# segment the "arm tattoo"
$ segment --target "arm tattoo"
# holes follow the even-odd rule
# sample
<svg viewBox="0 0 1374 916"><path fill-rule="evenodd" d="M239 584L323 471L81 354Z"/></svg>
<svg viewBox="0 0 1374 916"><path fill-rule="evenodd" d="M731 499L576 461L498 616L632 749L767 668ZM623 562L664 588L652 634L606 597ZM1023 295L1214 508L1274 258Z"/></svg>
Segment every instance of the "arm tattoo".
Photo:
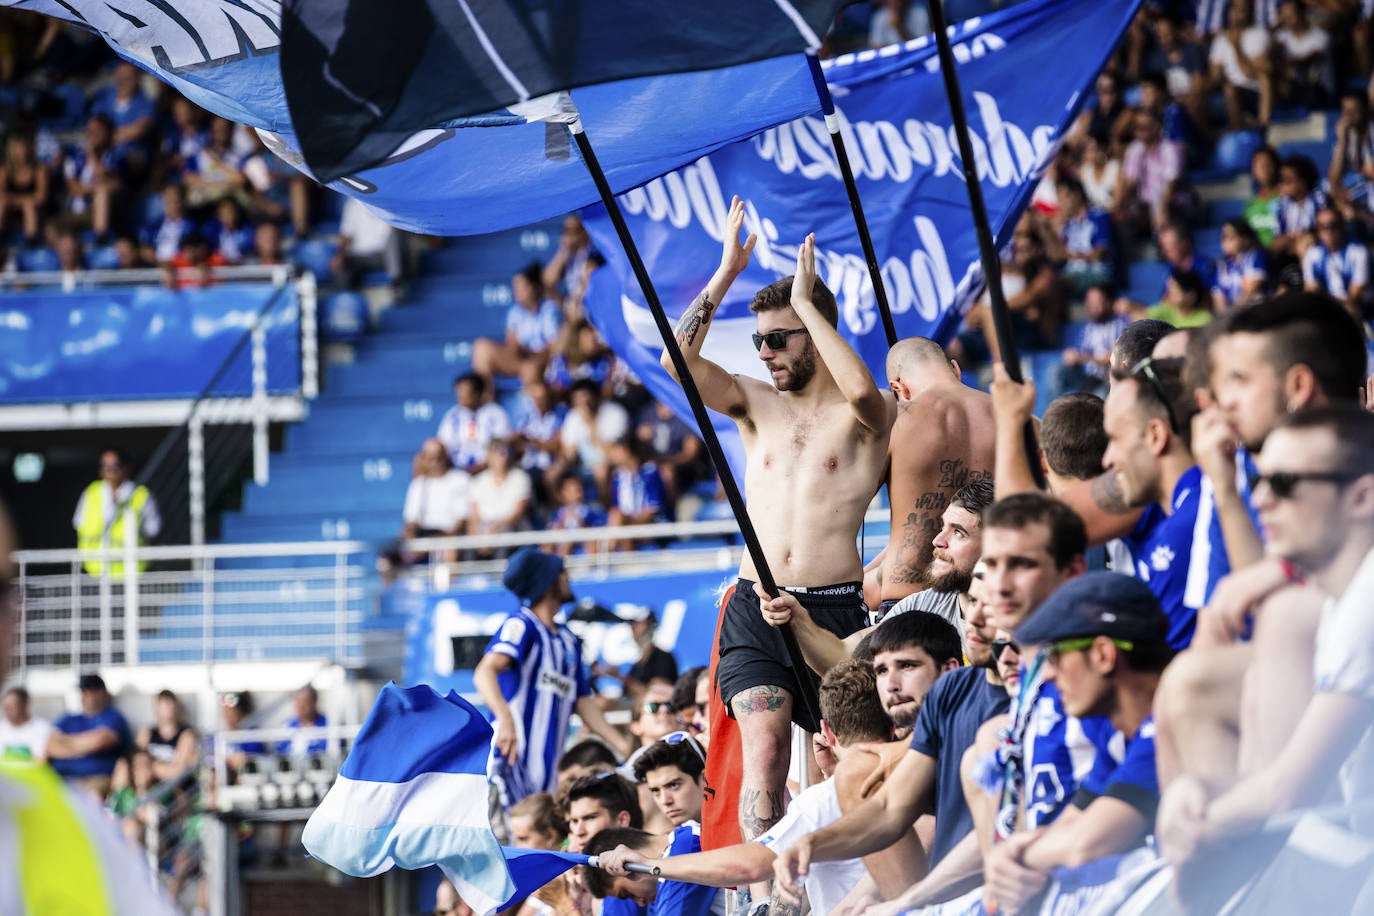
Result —
<svg viewBox="0 0 1374 916"><path fill-rule="evenodd" d="M1091 489L1092 497L1096 505L1105 512L1113 514L1124 514L1131 509L1125 502L1116 473L1110 471L1099 475L1093 480Z"/></svg>
<svg viewBox="0 0 1374 916"><path fill-rule="evenodd" d="M758 686L747 690L734 697L731 703L737 715L767 712L776 712L784 709L790 697L787 691L775 686Z"/></svg>
<svg viewBox="0 0 1374 916"><path fill-rule="evenodd" d="M682 348L692 346L698 336L709 323L714 310L716 306L710 301L704 289L683 314L679 320L676 329L676 340Z"/></svg>

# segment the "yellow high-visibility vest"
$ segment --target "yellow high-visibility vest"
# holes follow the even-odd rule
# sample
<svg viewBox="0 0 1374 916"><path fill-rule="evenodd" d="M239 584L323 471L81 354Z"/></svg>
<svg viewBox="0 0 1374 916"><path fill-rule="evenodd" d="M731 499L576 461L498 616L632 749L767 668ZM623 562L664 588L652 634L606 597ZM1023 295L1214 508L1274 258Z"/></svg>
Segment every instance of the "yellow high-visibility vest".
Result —
<svg viewBox="0 0 1374 916"><path fill-rule="evenodd" d="M0 760L0 780L11 780L26 789L32 800L18 809L15 823L18 833L18 875L24 916L114 916L114 907L96 843L73 805L69 792L55 772L44 763Z"/></svg>
<svg viewBox="0 0 1374 916"><path fill-rule="evenodd" d="M106 539L110 550L122 550L125 545L125 513L121 507L116 506L116 515L107 532L104 511L103 488L107 485L100 481L95 481L88 486L84 494L82 516L77 530L78 548L89 553L98 552ZM134 536L137 543L142 543L140 533L144 508L150 497L148 489L142 485L136 485L128 504L134 516ZM83 563L85 571L92 576L100 576L103 570L103 564L100 560L90 559ZM110 562L110 574L121 577L124 573L124 564L121 559ZM139 562L138 572L146 571L147 562Z"/></svg>

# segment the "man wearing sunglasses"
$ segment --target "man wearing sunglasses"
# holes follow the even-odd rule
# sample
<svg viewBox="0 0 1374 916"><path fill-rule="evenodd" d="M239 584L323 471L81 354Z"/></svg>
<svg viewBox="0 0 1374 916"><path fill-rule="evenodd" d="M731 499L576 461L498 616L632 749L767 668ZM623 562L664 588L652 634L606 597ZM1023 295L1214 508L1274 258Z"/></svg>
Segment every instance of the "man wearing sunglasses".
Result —
<svg viewBox="0 0 1374 916"><path fill-rule="evenodd" d="M1324 598L1314 641L1306 642L1312 679L1298 684L1296 672L1268 668L1266 675L1307 699L1296 721L1269 755L1242 758L1238 776L1228 784L1211 784L1193 776L1181 776L1166 788L1158 829L1163 853L1176 864L1192 863L1208 872L1213 853L1225 852L1227 842L1255 832L1271 817L1321 802L1337 786L1347 804L1374 798L1374 614L1369 611L1374 588L1374 416L1350 406L1312 409L1294 414L1267 435L1252 494L1266 541L1267 562L1286 568L1288 577L1305 576ZM1367 810L1352 812L1351 824L1365 836L1374 825ZM1314 906L1314 912L1350 911L1348 897L1342 905ZM1240 738L1244 744L1252 738L1243 723ZM1355 886L1370 877L1366 864Z"/></svg>
<svg viewBox="0 0 1374 916"><path fill-rule="evenodd" d="M1044 655L1039 662L1044 678L1056 685L1065 713L1080 720L1106 716L1113 729L1102 736L1126 735L1124 752L1118 760L1100 747L1092 773L1080 783L1070 805L1046 830L1016 832L990 850L985 862L984 903L995 901L998 912L1025 912L1025 905L1045 887L1054 868L1078 866L1140 847L1152 830L1159 796L1151 709L1160 674L1173 655L1167 639L1171 625L1151 590L1143 583L1113 572L1093 572L1064 584L1013 633L1016 642Z"/></svg>
<svg viewBox="0 0 1374 916"><path fill-rule="evenodd" d="M703 345L717 308L749 261L757 236L740 243L746 206L735 197L724 225L721 266L678 322L676 340L705 405L736 420L746 455L745 494L765 558L776 581L788 590L806 592L813 620L842 639L866 622L862 594L863 565L856 546L863 515L880 483L895 409L891 396L880 392L862 359L838 332L838 305L816 274L814 236L801 241L794 275L760 289L749 306L758 318L753 343L772 383L730 372L703 356ZM712 776L720 765L738 773L738 827L746 840L766 832L783 814L792 720L813 733L819 725L794 702L804 673L791 671L780 635L763 621L752 585L759 578L748 553L741 562L739 582L725 603L718 631L717 690L726 709L739 723L742 760L713 754ZM667 350L661 360L669 374L678 377Z"/></svg>

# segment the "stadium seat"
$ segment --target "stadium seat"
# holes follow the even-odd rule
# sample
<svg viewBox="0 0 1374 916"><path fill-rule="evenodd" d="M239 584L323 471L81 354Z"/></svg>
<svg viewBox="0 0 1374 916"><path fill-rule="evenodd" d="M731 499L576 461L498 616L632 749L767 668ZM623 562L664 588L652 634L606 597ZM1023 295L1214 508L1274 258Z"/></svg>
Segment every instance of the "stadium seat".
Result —
<svg viewBox="0 0 1374 916"><path fill-rule="evenodd" d="M1257 131L1241 130L1222 134L1215 147L1209 169L1232 176L1248 172L1252 154L1264 144L1263 136Z"/></svg>
<svg viewBox="0 0 1374 916"><path fill-rule="evenodd" d="M43 272L60 270L60 262L56 253L51 249L44 247L21 250L17 257L17 267L22 272Z"/></svg>
<svg viewBox="0 0 1374 916"><path fill-rule="evenodd" d="M85 257L85 262L88 269L95 270L111 270L119 268L118 251L113 245L90 248Z"/></svg>
<svg viewBox="0 0 1374 916"><path fill-rule="evenodd" d="M319 283L327 283L331 277L330 262L336 250L335 243L322 239L307 239L296 244L291 253L292 259L305 269L310 271Z"/></svg>
<svg viewBox="0 0 1374 916"><path fill-rule="evenodd" d="M354 291L340 291L330 295L325 299L322 310L321 331L323 339L344 342L354 342L362 338L369 330L369 313L367 301L363 295Z"/></svg>

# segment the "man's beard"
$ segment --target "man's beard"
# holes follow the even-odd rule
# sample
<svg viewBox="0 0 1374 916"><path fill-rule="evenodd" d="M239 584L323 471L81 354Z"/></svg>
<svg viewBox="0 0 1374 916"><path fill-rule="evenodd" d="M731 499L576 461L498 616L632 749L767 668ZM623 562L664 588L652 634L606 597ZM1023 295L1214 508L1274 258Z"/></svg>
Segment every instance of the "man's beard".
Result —
<svg viewBox="0 0 1374 916"><path fill-rule="evenodd" d="M788 375L786 383L777 385L779 391L792 391L804 389L814 377L816 369L816 353L813 346L808 341L806 346L798 355L794 363L790 366L786 367Z"/></svg>
<svg viewBox="0 0 1374 916"><path fill-rule="evenodd" d="M972 580L972 573L962 571L951 565L949 571L927 579L927 588L934 591L945 592L965 593L969 590Z"/></svg>
<svg viewBox="0 0 1374 916"><path fill-rule="evenodd" d="M888 709L887 713L895 729L910 731L919 715L920 704L916 704L912 710L902 709L899 713Z"/></svg>

